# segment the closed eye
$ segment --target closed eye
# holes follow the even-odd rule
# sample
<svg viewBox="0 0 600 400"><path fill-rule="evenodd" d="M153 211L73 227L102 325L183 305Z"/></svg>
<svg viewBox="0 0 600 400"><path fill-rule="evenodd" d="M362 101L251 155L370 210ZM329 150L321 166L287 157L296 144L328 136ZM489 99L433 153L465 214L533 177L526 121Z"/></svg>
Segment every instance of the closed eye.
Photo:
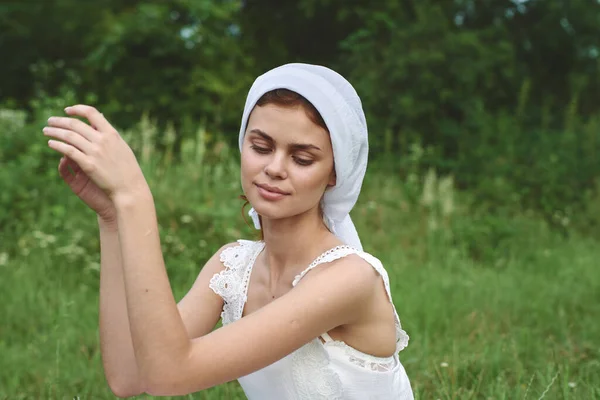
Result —
<svg viewBox="0 0 600 400"><path fill-rule="evenodd" d="M315 161L311 160L303 159L299 157L295 156L292 157L295 163L301 166L307 166L311 165ZM272 151L271 150L270 148L262 147L255 145L251 145L250 147L256 152L259 154L268 154Z"/></svg>
<svg viewBox="0 0 600 400"><path fill-rule="evenodd" d="M260 154L266 154L270 153L271 150L268 148L261 147L254 145L252 145L251 148L255 151Z"/></svg>
<svg viewBox="0 0 600 400"><path fill-rule="evenodd" d="M294 161L299 165L304 166L308 166L312 164L313 162L312 160L308 160L296 157L293 157Z"/></svg>

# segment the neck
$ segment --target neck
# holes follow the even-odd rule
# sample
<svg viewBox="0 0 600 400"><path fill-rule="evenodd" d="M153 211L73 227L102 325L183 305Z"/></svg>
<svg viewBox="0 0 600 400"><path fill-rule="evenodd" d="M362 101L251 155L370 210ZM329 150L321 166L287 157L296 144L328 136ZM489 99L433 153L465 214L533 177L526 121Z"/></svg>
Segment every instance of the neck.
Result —
<svg viewBox="0 0 600 400"><path fill-rule="evenodd" d="M276 284L279 280L301 272L322 252L342 243L329 231L325 225L316 208L310 212L289 218L273 220L262 218L262 224L265 246L264 259L269 271L272 285Z"/></svg>

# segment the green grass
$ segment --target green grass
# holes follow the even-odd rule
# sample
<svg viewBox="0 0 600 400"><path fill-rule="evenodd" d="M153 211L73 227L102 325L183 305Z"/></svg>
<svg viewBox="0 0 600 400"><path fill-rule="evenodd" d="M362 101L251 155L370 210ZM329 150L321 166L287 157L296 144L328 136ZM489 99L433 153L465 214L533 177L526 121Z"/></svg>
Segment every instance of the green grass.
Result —
<svg viewBox="0 0 600 400"><path fill-rule="evenodd" d="M389 272L395 303L410 340L408 348L400 353L417 399L600 399L600 242L573 234L566 237L549 230L541 220L525 213L497 216L478 211L466 202L469 195L441 189L449 182L423 185L417 179L402 181L392 175L369 171L361 198L353 213L366 250L381 259ZM97 325L98 315L99 247L95 218L56 178L39 195L35 220L25 225L14 224L10 238L4 230L0 244L0 316L0 399L114 399L105 381L101 365ZM201 156L215 160L196 164L198 153L191 149L182 167L164 168L147 160L143 164L157 201L165 260L177 300L188 290L204 262L223 243L254 234L240 216L238 167L226 150ZM244 399L243 393L235 381L181 399Z"/></svg>

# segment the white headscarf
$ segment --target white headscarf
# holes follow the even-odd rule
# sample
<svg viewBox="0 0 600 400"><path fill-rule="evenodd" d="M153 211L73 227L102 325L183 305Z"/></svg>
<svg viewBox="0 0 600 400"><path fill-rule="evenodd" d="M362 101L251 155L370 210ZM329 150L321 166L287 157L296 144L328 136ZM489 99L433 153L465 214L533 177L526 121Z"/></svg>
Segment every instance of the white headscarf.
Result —
<svg viewBox="0 0 600 400"><path fill-rule="evenodd" d="M333 151L336 176L336 185L325 192L322 203L324 221L329 228L340 240L349 245L362 250L360 239L349 214L359 196L368 161L368 135L366 121L359 96L349 82L337 72L322 66L297 63L292 63L275 68L258 77L253 84L248 94L242 119L239 137L240 152L242 148L248 119L258 100L266 93L275 89L287 89L297 93L304 97L317 109L329 130ZM256 228L260 230L260 223L256 211L252 208L249 213Z"/></svg>

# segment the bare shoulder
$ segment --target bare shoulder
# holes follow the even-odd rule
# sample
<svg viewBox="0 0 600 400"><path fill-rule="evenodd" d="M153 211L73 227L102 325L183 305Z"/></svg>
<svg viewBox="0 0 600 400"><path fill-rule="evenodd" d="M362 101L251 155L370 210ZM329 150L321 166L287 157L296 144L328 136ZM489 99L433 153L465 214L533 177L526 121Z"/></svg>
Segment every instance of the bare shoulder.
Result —
<svg viewBox="0 0 600 400"><path fill-rule="evenodd" d="M343 295L349 302L365 304L365 301L371 299L380 285L381 277L375 268L362 258L354 253L344 257L328 263L321 264L309 271L299 282L297 287L305 286L309 286L315 290L329 290L335 292L340 292L339 295Z"/></svg>

